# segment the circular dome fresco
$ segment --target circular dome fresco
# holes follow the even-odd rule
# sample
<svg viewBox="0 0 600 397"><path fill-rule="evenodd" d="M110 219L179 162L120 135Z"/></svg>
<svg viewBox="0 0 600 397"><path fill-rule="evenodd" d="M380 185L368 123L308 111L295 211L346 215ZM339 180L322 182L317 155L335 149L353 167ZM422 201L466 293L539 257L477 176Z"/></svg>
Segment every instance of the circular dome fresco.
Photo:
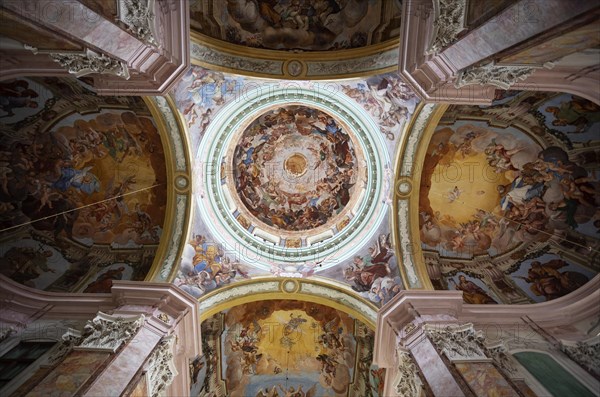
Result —
<svg viewBox="0 0 600 397"><path fill-rule="evenodd" d="M362 152L356 144L349 129L340 120L317 108L301 105L284 105L270 109L256 117L236 139L238 144L231 146L232 172L227 172L230 194L238 202L238 222L242 223L246 220L266 231L294 241L306 236L306 232L317 233L334 228L347 217L358 198L357 193L364 184L366 176L363 168L361 173L357 164L364 162Z"/></svg>
<svg viewBox="0 0 600 397"><path fill-rule="evenodd" d="M383 195L383 164L389 162L377 125L359 105L343 94L304 88L280 88L247 92L243 100L230 102L215 117L207 129L198 152L201 178L197 180L198 207L211 232L225 242L225 249L240 255L240 259L267 270L274 264L301 266L307 263L318 263L322 271L349 257L372 236L385 214Z"/></svg>

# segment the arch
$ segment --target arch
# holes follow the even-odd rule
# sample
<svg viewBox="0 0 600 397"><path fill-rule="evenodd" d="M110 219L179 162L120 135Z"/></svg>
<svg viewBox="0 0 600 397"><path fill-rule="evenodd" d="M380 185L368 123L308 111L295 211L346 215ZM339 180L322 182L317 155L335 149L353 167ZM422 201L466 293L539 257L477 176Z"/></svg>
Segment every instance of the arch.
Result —
<svg viewBox="0 0 600 397"><path fill-rule="evenodd" d="M283 278L260 278L252 280L241 281L208 293L199 299L199 314L201 320L205 320L214 314L238 305L249 302L280 299L308 301L335 308L355 317L374 329L378 310L371 302L367 302L362 298L358 297L346 288L334 286L329 282L325 283L314 279L294 278L289 279Z"/></svg>
<svg viewBox="0 0 600 397"><path fill-rule="evenodd" d="M597 132L600 128L600 107L585 99L564 93L499 91L492 106L458 105L421 105L407 129L396 159L396 191L394 228L399 256L403 258L404 282L410 288L422 288L424 279L428 287L438 289L458 289L470 295L486 298L466 300L467 303L534 303L555 299L574 291L592 278L600 269L590 257L594 257L600 246L592 223L597 216L597 180L594 173L598 166L596 162L586 159L595 152L585 139L597 140ZM570 196L570 189L580 193L581 200ZM547 172L559 163L564 169ZM569 216L561 209L570 205ZM517 197L520 191L528 194ZM420 185L413 183L418 177Z"/></svg>
<svg viewBox="0 0 600 397"><path fill-rule="evenodd" d="M161 97L154 98L98 96L72 79L48 77L21 77L0 83L4 99L0 121L12 137L2 141L0 160L2 167L2 185L0 189L2 244L0 255L2 273L31 287L60 292L109 292L112 280L124 279L168 281L176 270L173 265L179 256L190 210L191 172L185 130L172 100Z"/></svg>
<svg viewBox="0 0 600 397"><path fill-rule="evenodd" d="M341 299L323 299L309 293L299 292L307 287L302 281L294 279L277 280L283 294L258 292L251 294L244 300L231 299L216 312L209 315L205 312L201 312L205 318L202 323L203 349L204 356L198 359L198 369L208 365L208 370L193 379L192 394L196 393L199 384L207 391L218 389L228 395L263 395L261 391L281 388L284 392L295 390L312 390L309 395L325 395L330 388L340 395L352 389L360 396L370 392L375 396L381 396L385 377L385 370L373 365L374 325L365 322L366 318L348 305ZM265 290L255 282L253 290ZM242 288L238 285L235 290Z"/></svg>

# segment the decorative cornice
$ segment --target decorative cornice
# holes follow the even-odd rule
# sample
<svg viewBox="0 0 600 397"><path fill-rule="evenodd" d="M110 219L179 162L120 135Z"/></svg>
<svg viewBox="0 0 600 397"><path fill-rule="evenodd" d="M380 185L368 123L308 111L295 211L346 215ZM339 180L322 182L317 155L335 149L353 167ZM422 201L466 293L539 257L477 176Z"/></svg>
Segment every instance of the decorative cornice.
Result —
<svg viewBox="0 0 600 397"><path fill-rule="evenodd" d="M472 323L468 323L460 326L456 325L451 325L441 328L435 325L424 325L423 328L433 344L451 360L484 360L487 358L483 346L484 337L482 332L475 330Z"/></svg>
<svg viewBox="0 0 600 397"><path fill-rule="evenodd" d="M79 77L94 73L105 74L110 74L127 79L130 77L127 65L123 62L103 54L96 53L88 48L85 54L63 53L52 53L48 55L52 59L77 77Z"/></svg>
<svg viewBox="0 0 600 397"><path fill-rule="evenodd" d="M176 336L170 336L162 339L151 355L146 364L149 394L152 397L157 397L163 394L162 392L170 385L175 377L178 373L174 361L173 347L176 340Z"/></svg>
<svg viewBox="0 0 600 397"><path fill-rule="evenodd" d="M153 11L154 7L154 0L119 0L118 4L119 20L128 26L128 30L139 39L151 45L157 46L157 42L155 38L154 29L153 25L155 16Z"/></svg>
<svg viewBox="0 0 600 397"><path fill-rule="evenodd" d="M423 384L419 376L419 370L412 358L409 351L399 346L396 351L397 353L397 358L398 372L394 381L394 388L398 396L403 397L416 397L421 396L422 388Z"/></svg>
<svg viewBox="0 0 600 397"><path fill-rule="evenodd" d="M465 20L466 0L434 0L434 13L435 17L434 26L434 32L431 43L427 52L429 54L436 54L440 52L446 47L455 42L458 35L465 27Z"/></svg>
<svg viewBox="0 0 600 397"><path fill-rule="evenodd" d="M124 343L130 340L141 326L146 318L143 314L138 316L128 318L113 316L100 312L96 317L85 325L83 335L83 340L76 350L97 350L114 352Z"/></svg>
<svg viewBox="0 0 600 397"><path fill-rule="evenodd" d="M497 65L493 62L480 66L473 66L462 70L459 74L454 84L455 88L459 89L465 86L477 84L482 85L492 85L507 90L513 85L528 78L537 68L532 67L509 65Z"/></svg>
<svg viewBox="0 0 600 397"><path fill-rule="evenodd" d="M331 79L363 76L393 71L397 68L398 50L399 39L389 40L385 42L361 48L332 51L286 51L262 49L233 44L206 36L192 31L191 54L192 62L197 65L215 70L257 77L266 77L297 80L302 79Z"/></svg>

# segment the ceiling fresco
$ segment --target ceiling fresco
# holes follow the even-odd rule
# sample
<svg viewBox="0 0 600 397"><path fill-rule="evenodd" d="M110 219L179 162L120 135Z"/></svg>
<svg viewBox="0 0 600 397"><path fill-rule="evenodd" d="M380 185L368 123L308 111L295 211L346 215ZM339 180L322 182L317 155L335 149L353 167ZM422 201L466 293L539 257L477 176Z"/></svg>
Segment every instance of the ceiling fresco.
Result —
<svg viewBox="0 0 600 397"><path fill-rule="evenodd" d="M291 105L268 111L252 122L243 132L233 154L233 175L235 190L231 195L237 195L245 208L247 216L237 216L238 221L256 218L274 232L291 232L288 239L299 244L298 238L293 239L294 231L319 228L325 230L333 224L349 221L346 214L353 201L354 186L361 186L366 176L358 171L357 151L347 130L333 117L317 109L304 106Z"/></svg>
<svg viewBox="0 0 600 397"><path fill-rule="evenodd" d="M0 84L0 126L3 136L0 146L1 181L0 192L0 219L2 230L0 234L0 273L30 287L52 291L85 292L108 292L113 279L143 280L150 269L158 246L165 218L166 191L158 187L166 183L166 172L163 148L156 124L143 100L135 97L98 97L73 80L48 77L5 81Z"/></svg>
<svg viewBox="0 0 600 397"><path fill-rule="evenodd" d="M419 201L419 232L429 273L436 288L462 290L467 303L505 303L538 302L557 298L575 290L593 277L598 271L598 259L600 220L600 193L598 148L600 133L600 106L567 93L499 91L492 106L450 105L442 117L430 140L422 170Z"/></svg>
<svg viewBox="0 0 600 397"><path fill-rule="evenodd" d="M225 1L192 2L190 8L191 28L210 37L230 43L256 48L279 50L323 51L365 47L399 37L402 1L396 0L387 1L381 0L285 0L281 1L263 0L254 1L246 0L229 0Z"/></svg>
<svg viewBox="0 0 600 397"><path fill-rule="evenodd" d="M255 396L259 397L292 396L306 397L337 396L381 396L384 388L385 369L379 369L371 364L373 357L374 332L359 320L332 308L314 303L291 300L263 301L241 305L216 314L202 323L203 347L204 355L191 362L190 368L192 383L190 395L201 396Z"/></svg>
<svg viewBox="0 0 600 397"><path fill-rule="evenodd" d="M390 196L394 178L391 163L403 128L415 110L418 99L394 73L340 82L315 82L259 80L193 67L174 91L174 98L188 125L192 152L196 154L195 174L199 176L194 185L199 209L194 212L191 230L174 283L197 297L241 280L265 276L292 277L311 277L352 291L366 301L380 307L402 289L389 220Z"/></svg>

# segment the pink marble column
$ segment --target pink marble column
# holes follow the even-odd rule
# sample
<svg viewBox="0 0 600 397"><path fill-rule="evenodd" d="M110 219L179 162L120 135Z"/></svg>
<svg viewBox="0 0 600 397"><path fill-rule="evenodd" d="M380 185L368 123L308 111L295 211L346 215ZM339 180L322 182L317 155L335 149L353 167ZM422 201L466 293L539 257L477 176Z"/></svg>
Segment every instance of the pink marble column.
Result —
<svg viewBox="0 0 600 397"><path fill-rule="evenodd" d="M409 349L427 382L435 396L446 397L454 397L465 396L465 394L429 339L426 336L421 328L406 342L405 347Z"/></svg>
<svg viewBox="0 0 600 397"><path fill-rule="evenodd" d="M149 390L167 390L167 395L183 395L189 392L190 386L188 367L190 360L201 354L200 336L200 326L196 299L171 284L125 281L114 281L110 294L73 294L53 293L31 289L0 276L0 296L11 308L0 307L0 324L5 324L14 328L17 324L26 331L30 321L51 320L78 320L89 319L82 332L67 333L73 338L62 338L65 343L53 349L38 376L30 377L26 384L15 385L16 395L45 396L58 392L63 396L75 395L96 396L116 396L132 390L139 381L140 372L149 373L146 380ZM157 357L164 357L169 354L168 362L157 362Z"/></svg>
<svg viewBox="0 0 600 397"><path fill-rule="evenodd" d="M121 22L109 19L75 0L8 0L0 2L0 12L6 12L27 24L32 24L48 34L66 39L84 49L81 54L74 54L72 49L39 52L35 49L0 49L0 80L22 76L39 75L62 75L70 73L60 64L51 59L56 55L69 57L68 68L83 69L80 64L89 65L89 60L95 61L100 57L103 71L89 74L93 81L92 85L100 95L161 95L166 93L188 69L190 64L189 41L189 0L169 0L150 2L156 6L150 11L153 17L147 26L142 26L146 31L153 27L152 40L138 35L139 26L133 25L124 28L126 18L120 15ZM112 63L110 67L103 64L109 59ZM139 24L138 19L132 18L131 23ZM89 50L96 54L90 56Z"/></svg>
<svg viewBox="0 0 600 397"><path fill-rule="evenodd" d="M143 325L136 335L101 374L83 395L93 397L118 396L122 394L153 350L154 350L163 336L147 327Z"/></svg>
<svg viewBox="0 0 600 397"><path fill-rule="evenodd" d="M473 67L495 61L501 61L504 54L516 48L523 49L535 46L563 34L570 29L574 29L578 23L590 23L598 11L598 2L582 0L519 0L473 30L456 33L463 28L458 22L452 23L447 19L437 22L444 24L444 33L438 35L433 7L431 0L415 0L403 3L403 21L400 47L399 72L420 97L426 102L450 102L460 104L490 104L499 85L486 83L474 83L464 86L459 82L461 72ZM573 84L579 76L571 77L583 71L579 67L559 68L555 70L532 69L522 73L530 75L516 81L503 81L502 85L516 89L553 90L573 93L589 98L598 98L597 89L600 75L597 71ZM453 4L466 7L466 2L461 0L448 0L443 3ZM432 50L429 45L435 40L447 43ZM500 79L507 76L497 72ZM501 65L509 68L516 65Z"/></svg>
<svg viewBox="0 0 600 397"><path fill-rule="evenodd" d="M440 55L455 72L490 57L518 44L522 43L550 30L564 26L568 21L594 9L599 5L595 2L584 0L521 0L506 9L479 27L471 31L443 51Z"/></svg>

